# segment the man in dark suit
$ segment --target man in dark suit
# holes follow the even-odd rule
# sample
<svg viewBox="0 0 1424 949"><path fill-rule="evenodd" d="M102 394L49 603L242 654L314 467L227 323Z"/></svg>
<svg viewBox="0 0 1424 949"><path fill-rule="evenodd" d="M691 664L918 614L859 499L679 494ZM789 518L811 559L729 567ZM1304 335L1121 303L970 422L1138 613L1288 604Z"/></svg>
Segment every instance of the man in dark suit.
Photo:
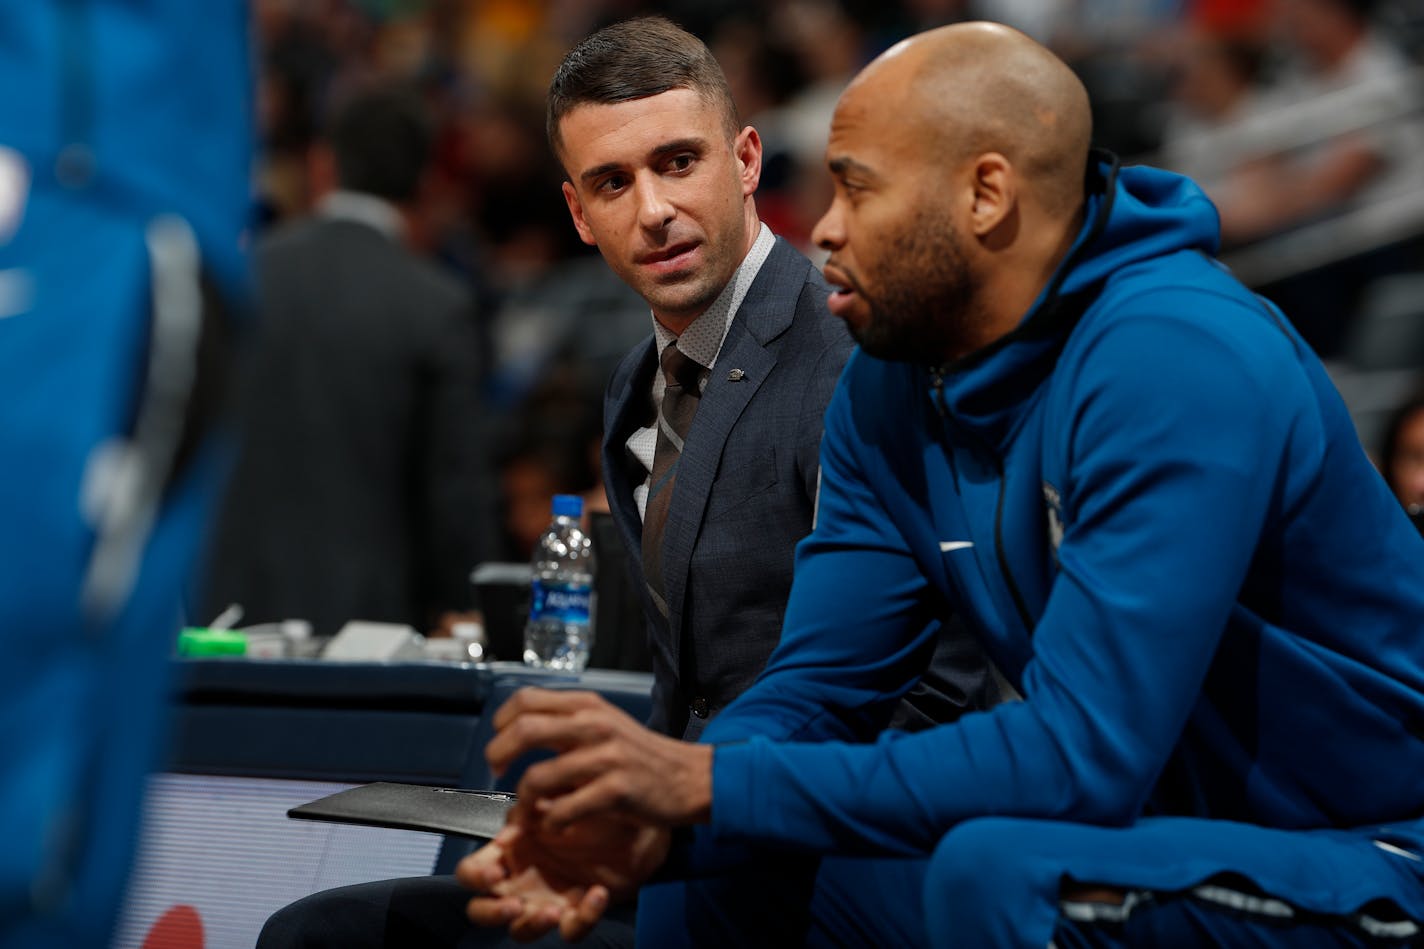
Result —
<svg viewBox="0 0 1424 949"><path fill-rule="evenodd" d="M760 223L753 200L761 172L761 143L756 129L740 125L721 69L701 41L660 17L621 22L590 36L569 53L552 81L548 105L548 135L568 177L562 188L577 231L650 306L653 334L629 353L612 376L605 400L604 486L643 598L653 662L652 729L694 741L707 721L755 680L778 641L798 541L809 532L814 518L822 416L853 342L825 308L829 288L810 261ZM468 893L447 877L373 884L317 894L274 915L263 934L259 949L416 945L472 947L503 944L503 930L472 930L463 913ZM916 700L896 714L907 725L985 703L993 691L985 664L962 636L948 636ZM632 946L631 907L619 907L593 931L592 945ZM807 885L813 868L793 859L763 868L769 885L787 886L793 872Z"/></svg>
<svg viewBox="0 0 1424 949"><path fill-rule="evenodd" d="M766 661L777 640L790 583L794 544L808 532L814 508L821 416L851 345L839 327L825 319L820 275L800 253L767 232L768 253L716 353L680 458L660 552L666 615L648 590L639 557L628 561L643 596L655 673L651 727L695 740L706 720L749 685ZM612 377L605 402L604 482L611 510L627 545L647 556L639 500L649 470L634 457L633 442L645 426L660 340L652 338L629 354Z"/></svg>
<svg viewBox="0 0 1424 949"><path fill-rule="evenodd" d="M334 185L313 215L262 241L256 252L258 326L247 355L238 395L239 455L213 547L207 589L208 616L235 602L242 606L246 623L304 618L320 633L332 634L348 619L401 622L422 630L437 625L443 613L467 607L469 570L481 559L485 535L493 529L478 397L479 357L470 295L460 283L405 247L410 215L425 174L433 135L417 100L392 89L362 93L339 111L313 161L318 187Z"/></svg>
<svg viewBox="0 0 1424 949"><path fill-rule="evenodd" d="M694 89L680 88L617 105L577 105L568 120L551 111L551 121L564 125L556 140L572 182L563 186L579 232L639 289L653 306L653 335L629 353L614 373L606 395L603 461L609 505L627 546L642 555L630 559L637 587L642 590L655 672L652 728L694 740L708 718L748 686L762 668L777 640L791 580L793 545L809 531L814 508L822 414L852 344L842 327L826 317L822 277L804 256L773 234L756 217L752 195L760 173L760 143L753 128L730 132L733 148L719 151L702 141L680 156L663 153L668 132L658 116L629 123L617 140L591 149L584 128L617 121L609 112L682 111L688 104L712 114L683 113L686 126L700 128L716 116ZM701 394L677 464L659 550L649 549L644 528L656 442L654 402L661 354L675 345L697 360ZM651 590L641 561L659 557L662 591ZM727 191L742 195L741 206L728 213ZM669 272L667 253L691 259ZM609 196L608 176L623 193ZM715 221L707 206L733 220ZM609 169L590 179L587 168ZM625 228L624 215L639 219ZM663 41L654 31L645 42Z"/></svg>

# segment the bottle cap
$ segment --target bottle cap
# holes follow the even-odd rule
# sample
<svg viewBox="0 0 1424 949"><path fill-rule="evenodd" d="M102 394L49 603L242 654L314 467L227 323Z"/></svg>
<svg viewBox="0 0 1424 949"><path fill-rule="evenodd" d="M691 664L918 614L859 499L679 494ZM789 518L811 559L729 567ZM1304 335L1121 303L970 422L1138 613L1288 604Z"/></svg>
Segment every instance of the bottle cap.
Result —
<svg viewBox="0 0 1424 949"><path fill-rule="evenodd" d="M581 497L577 495L558 494L553 497L552 509L555 517L565 516L575 518L582 517L583 501Z"/></svg>

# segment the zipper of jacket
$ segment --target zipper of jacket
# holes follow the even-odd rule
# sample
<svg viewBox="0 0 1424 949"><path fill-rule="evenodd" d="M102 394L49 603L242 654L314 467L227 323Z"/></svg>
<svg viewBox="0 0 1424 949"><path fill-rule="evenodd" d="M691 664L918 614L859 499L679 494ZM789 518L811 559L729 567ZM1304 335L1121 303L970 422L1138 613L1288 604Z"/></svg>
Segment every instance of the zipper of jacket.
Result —
<svg viewBox="0 0 1424 949"><path fill-rule="evenodd" d="M950 423L951 421L943 390L944 378L943 368L936 366L929 369L932 384L931 401L939 414L942 423ZM949 463L956 493L960 494L960 487L958 470L952 446L945 446L949 449L945 453Z"/></svg>
<svg viewBox="0 0 1424 949"><path fill-rule="evenodd" d="M1019 617L1029 635L1033 633L1033 622L1022 593L1013 577L1003 545L1002 524L1005 489L1005 465L997 451L974 432L956 423L948 409L943 389L946 366L942 365L930 368L933 389L932 397L943 423L965 433L982 447L993 460L999 481L999 489L995 512L994 537L996 560ZM1059 268L1044 297L1053 302L1034 322L1035 328L1060 310L1059 299L1060 288L1067 275L1105 229L1112 210L1115 197L1114 183L1120 166L1119 159L1110 152L1095 148L1089 162L1106 162L1109 166L1106 176L1103 204L1090 224L1091 232L1078 242L1068 258ZM993 343L950 364L958 370L979 364L990 355L1029 333L1029 325L1025 324ZM954 477L956 492L960 490L957 467L951 446L947 452Z"/></svg>
<svg viewBox="0 0 1424 949"><path fill-rule="evenodd" d="M942 367L931 367L930 372L932 383L932 399L944 424L952 426L978 443L993 461L998 479L998 488L994 524L994 542L997 565L1025 630L1032 637L1034 626L1026 602L1010 568L1003 544L1002 522L1006 488L1005 466L1001 457L984 439L955 421L948 408L943 389L944 372ZM946 446L957 494L959 492L959 479L952 446Z"/></svg>
<svg viewBox="0 0 1424 949"><path fill-rule="evenodd" d="M994 460L999 480L999 489L995 515L994 535L996 556L998 564L1026 633L1032 637L1034 630L1034 625L1025 601L1010 569L1003 542L1002 529L1002 519L1006 487L1005 467L1002 458L990 449L990 455Z"/></svg>

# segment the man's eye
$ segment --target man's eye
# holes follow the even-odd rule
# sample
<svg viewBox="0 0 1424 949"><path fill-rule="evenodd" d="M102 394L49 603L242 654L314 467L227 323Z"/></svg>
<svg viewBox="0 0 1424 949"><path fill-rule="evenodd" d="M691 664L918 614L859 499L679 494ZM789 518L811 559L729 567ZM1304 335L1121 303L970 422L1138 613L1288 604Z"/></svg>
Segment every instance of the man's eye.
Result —
<svg viewBox="0 0 1424 949"><path fill-rule="evenodd" d="M622 190L627 184L627 179L622 176L611 176L602 180L598 185L598 191L606 193L614 193Z"/></svg>
<svg viewBox="0 0 1424 949"><path fill-rule="evenodd" d="M674 156L669 163L671 170L680 172L688 170L693 164L695 160L694 156L687 154Z"/></svg>

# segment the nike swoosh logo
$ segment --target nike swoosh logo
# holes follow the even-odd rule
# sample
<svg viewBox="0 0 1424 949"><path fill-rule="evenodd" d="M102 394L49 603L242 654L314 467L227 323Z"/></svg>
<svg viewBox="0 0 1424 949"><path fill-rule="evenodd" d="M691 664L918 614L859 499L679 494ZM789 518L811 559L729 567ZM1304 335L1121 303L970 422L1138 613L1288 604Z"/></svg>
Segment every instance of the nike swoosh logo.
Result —
<svg viewBox="0 0 1424 949"><path fill-rule="evenodd" d="M940 550L945 553L974 547L974 543L970 541L944 541L939 544Z"/></svg>
<svg viewBox="0 0 1424 949"><path fill-rule="evenodd" d="M1378 848L1387 852L1416 861L1420 861L1421 857L1409 851L1384 841L1374 840L1371 842Z"/></svg>

